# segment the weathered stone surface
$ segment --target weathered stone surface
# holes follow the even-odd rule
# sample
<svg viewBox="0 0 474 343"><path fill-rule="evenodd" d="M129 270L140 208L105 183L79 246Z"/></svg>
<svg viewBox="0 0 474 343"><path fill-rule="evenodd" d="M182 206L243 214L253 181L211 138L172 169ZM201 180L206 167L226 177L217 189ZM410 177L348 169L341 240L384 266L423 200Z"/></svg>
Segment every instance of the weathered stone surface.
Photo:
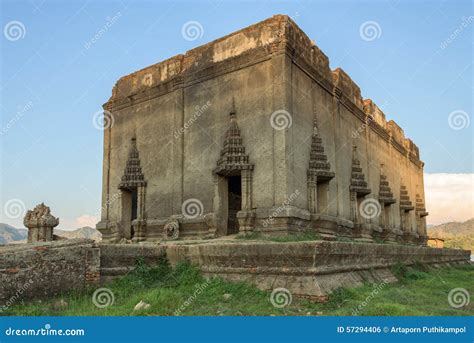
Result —
<svg viewBox="0 0 474 343"><path fill-rule="evenodd" d="M98 284L100 277L100 251L92 240L74 239L54 242L40 242L32 244L0 246L0 308L14 304L20 299L26 299L34 297L46 297L64 292L71 289L79 289L91 284Z"/></svg>
<svg viewBox="0 0 474 343"><path fill-rule="evenodd" d="M143 255L148 263L157 263L160 257L166 256L173 265L184 260L198 266L206 276L220 276L232 281L247 281L266 291L279 287L286 287L294 295L322 300L337 287L354 287L365 282L393 282L397 280L390 268L398 264L411 265L415 263L434 265L469 263L470 251L447 249L435 249L426 247L367 243L315 242L275 243L267 242L215 241L197 244L155 244L129 245L106 244L101 246L102 263L101 268L103 281L124 274L133 268L137 257Z"/></svg>
<svg viewBox="0 0 474 343"><path fill-rule="evenodd" d="M142 243L138 244L95 244L92 240L77 240L62 241L0 247L0 311L24 299L47 297L89 285L96 285L126 274L135 268L139 259L149 265L156 265L166 257L173 266L181 261L187 261L199 267L205 276L220 276L232 281L247 281L267 291L279 286L289 289L293 295L322 300L336 288L341 286L352 287L368 282L392 282L397 280L389 269L399 263L410 265L416 262L436 266L469 263L470 251L390 244L330 242L318 241L311 242L277 243L257 241L223 240L211 240L203 242L169 242L165 244ZM60 307L69 306L60 300L56 305Z"/></svg>
<svg viewBox="0 0 474 343"><path fill-rule="evenodd" d="M45 241L51 241L58 237L53 234L53 230L59 223L59 219L51 215L50 208L42 203L41 203L32 210L28 210L24 218L24 224L28 229L28 243L31 243Z"/></svg>
<svg viewBox="0 0 474 343"><path fill-rule="evenodd" d="M370 99L363 99L358 85L341 68L331 71L328 58L288 16L279 15L124 77L117 82L104 108L112 119L104 134L103 188L101 221L97 226L106 242L120 242L123 238L134 241L162 241L171 220L178 221L179 239L214 237L234 234L236 222L240 233L256 231L269 235L283 235L291 232L316 231L328 239L341 235L370 241L375 234L379 239L425 244L425 211L405 210L398 191L403 185L410 200L419 197L424 204L423 167L418 148L393 120L387 122L384 112ZM360 205L367 199L381 199L384 214L369 218L359 217ZM183 213L183 203L194 200L200 209L194 217ZM357 158L353 158L352 146L357 146ZM385 190L388 183L394 198ZM381 163L386 167L382 175L379 169ZM318 122L316 137L313 122ZM133 181L124 188L123 181Z"/></svg>

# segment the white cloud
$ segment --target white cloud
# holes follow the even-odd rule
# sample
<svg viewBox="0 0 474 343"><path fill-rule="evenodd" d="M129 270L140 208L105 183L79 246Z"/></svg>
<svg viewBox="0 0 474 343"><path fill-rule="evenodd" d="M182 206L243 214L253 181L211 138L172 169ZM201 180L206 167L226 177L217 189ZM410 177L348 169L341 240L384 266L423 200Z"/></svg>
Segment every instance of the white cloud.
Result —
<svg viewBox="0 0 474 343"><path fill-rule="evenodd" d="M429 214L427 218L427 223L435 225L452 221L464 221L474 217L474 174L458 174L434 173L434 174L424 174L425 191L426 207Z"/></svg>
<svg viewBox="0 0 474 343"><path fill-rule="evenodd" d="M74 218L67 218L63 220L60 217L60 223L58 227L56 228L63 230L74 230L82 227L87 226L94 228L95 228L95 226L99 220L97 216L87 214L83 214L78 217Z"/></svg>
<svg viewBox="0 0 474 343"><path fill-rule="evenodd" d="M95 227L98 221L99 221L97 217L92 215L85 214L80 216L75 220L77 228L86 226Z"/></svg>

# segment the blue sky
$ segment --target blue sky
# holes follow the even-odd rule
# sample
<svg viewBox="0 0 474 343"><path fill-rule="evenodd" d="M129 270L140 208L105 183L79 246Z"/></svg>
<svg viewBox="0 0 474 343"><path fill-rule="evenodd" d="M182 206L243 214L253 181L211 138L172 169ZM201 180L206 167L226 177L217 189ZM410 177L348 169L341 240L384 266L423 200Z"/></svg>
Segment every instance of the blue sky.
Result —
<svg viewBox="0 0 474 343"><path fill-rule="evenodd" d="M115 81L122 76L210 41L276 14L289 14L330 58L331 68L342 67L360 87L365 98L371 98L383 108L388 119L394 119L419 146L427 173L473 173L473 147L472 98L472 50L474 20L471 1L216 1L187 2L183 1L17 1L2 1L1 16L2 34L1 41L1 177L2 211L0 221L21 227L21 216L5 215L5 203L18 198L27 210L43 200L62 221L64 228L94 221L100 207L102 132L94 127L92 118L109 97ZM203 28L202 37L192 41L183 38L182 26L189 21L197 21ZM361 25L370 21L376 22L378 36L373 40L363 40L360 33ZM21 22L20 38L9 31L12 22Z"/></svg>

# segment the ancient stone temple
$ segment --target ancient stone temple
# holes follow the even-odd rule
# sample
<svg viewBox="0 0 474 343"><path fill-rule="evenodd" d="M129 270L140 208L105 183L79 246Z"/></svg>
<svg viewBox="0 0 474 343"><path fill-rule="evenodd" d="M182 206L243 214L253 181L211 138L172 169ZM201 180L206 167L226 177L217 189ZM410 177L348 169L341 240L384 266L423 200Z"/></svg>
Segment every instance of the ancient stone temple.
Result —
<svg viewBox="0 0 474 343"><path fill-rule="evenodd" d="M382 110L371 99L363 99L359 87L342 69L330 70L328 58L288 16L278 15L264 21L121 78L113 88L111 97L104 107L105 111L102 214L97 226L106 242L133 241L156 241L166 239L212 238L244 233L259 232L265 235L283 235L305 231L317 231L325 240L343 236L365 241L383 241L426 244L423 169L418 148L394 121L387 121Z"/></svg>

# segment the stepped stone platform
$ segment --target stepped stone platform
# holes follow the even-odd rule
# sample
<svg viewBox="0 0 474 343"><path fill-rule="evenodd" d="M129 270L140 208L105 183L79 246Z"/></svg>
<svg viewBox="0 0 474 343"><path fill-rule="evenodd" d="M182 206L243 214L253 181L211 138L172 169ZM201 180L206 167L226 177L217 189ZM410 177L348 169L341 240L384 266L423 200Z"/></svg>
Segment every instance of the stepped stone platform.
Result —
<svg viewBox="0 0 474 343"><path fill-rule="evenodd" d="M184 260L197 265L206 276L219 276L232 281L247 281L264 290L271 290L278 287L285 287L295 296L319 300L323 300L337 287L354 287L367 282L394 282L398 281L390 269L398 264L411 265L417 263L426 264L436 267L469 263L470 252L464 250L431 248L412 245L408 245L318 241L281 243L266 241L212 240L199 243L195 241L158 244L101 244L101 280L105 281L124 274L133 269L136 259L141 256L149 264L156 263L160 256L166 255L172 265Z"/></svg>
<svg viewBox="0 0 474 343"><path fill-rule="evenodd" d="M337 287L354 287L367 282L393 282L398 281L390 268L400 263L406 265L420 263L438 267L469 263L470 251L464 250L431 248L413 245L383 244L354 242L318 241L280 243L260 240L251 241L227 238L200 241L176 241L157 243L121 244L98 244L90 240L79 239L6 246L0 247L0 311L24 299L46 297L89 286L97 287L114 278L125 275L135 267L138 258L143 258L148 265L155 265L164 256L174 265L181 261L187 261L199 267L206 277L218 276L231 281L247 281L264 290L271 290L278 287L285 287L296 297L304 297L322 301Z"/></svg>

